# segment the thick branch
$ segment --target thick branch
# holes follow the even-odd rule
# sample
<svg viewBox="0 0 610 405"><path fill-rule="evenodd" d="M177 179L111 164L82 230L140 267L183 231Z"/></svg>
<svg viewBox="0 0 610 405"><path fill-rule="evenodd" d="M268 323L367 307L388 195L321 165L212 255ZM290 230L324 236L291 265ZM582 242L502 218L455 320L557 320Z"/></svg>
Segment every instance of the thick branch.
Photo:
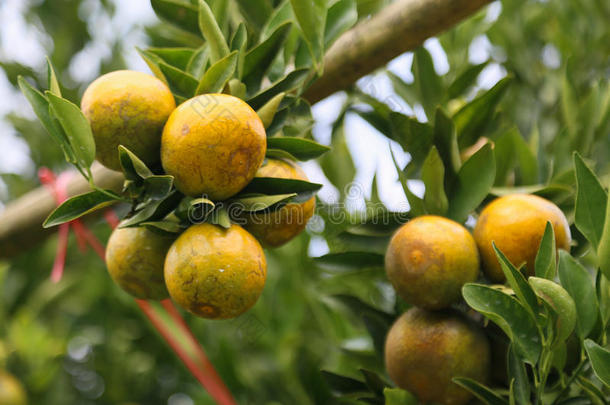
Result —
<svg viewBox="0 0 610 405"><path fill-rule="evenodd" d="M371 19L363 22L341 36L326 54L324 74L305 92L305 98L314 103L337 91L347 88L359 78L384 65L393 58L420 45L425 40L449 28L476 11L492 0L397 0ZM40 224L57 205L51 193L45 188L41 187L8 204L0 216L0 258L9 258L32 247L52 233L54 229L43 229ZM94 176L99 186L116 190L121 188L123 179L121 174L96 165L94 169ZM76 176L69 186L69 196L83 193L89 190L89 185L80 176Z"/></svg>
<svg viewBox="0 0 610 405"><path fill-rule="evenodd" d="M324 62L324 74L306 91L305 98L314 103L339 90L347 88L361 77L384 65L396 56L420 46L425 40L442 32L474 13L492 0L398 0L386 7L372 18L361 23L341 36L327 52Z"/></svg>

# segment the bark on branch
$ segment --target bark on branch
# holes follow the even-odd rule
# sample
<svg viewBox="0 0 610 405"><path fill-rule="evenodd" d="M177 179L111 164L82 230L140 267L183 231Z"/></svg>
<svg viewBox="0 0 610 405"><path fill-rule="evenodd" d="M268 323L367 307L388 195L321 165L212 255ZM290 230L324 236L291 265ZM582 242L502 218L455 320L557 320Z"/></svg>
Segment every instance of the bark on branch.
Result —
<svg viewBox="0 0 610 405"><path fill-rule="evenodd" d="M372 18L362 22L341 36L328 51L325 57L324 74L303 94L312 104L338 91L349 87L359 78L384 65L393 58L422 44L424 40L445 31L463 19L474 13L492 0L399 0L392 3ZM54 229L43 229L41 223L56 206L53 195L44 187L39 187L7 205L4 211L0 213L0 258L9 258L29 249L52 233ZM105 188L120 189L123 180L122 175L96 165L94 175L97 184ZM70 196L89 191L89 184L79 176L75 176L68 189Z"/></svg>

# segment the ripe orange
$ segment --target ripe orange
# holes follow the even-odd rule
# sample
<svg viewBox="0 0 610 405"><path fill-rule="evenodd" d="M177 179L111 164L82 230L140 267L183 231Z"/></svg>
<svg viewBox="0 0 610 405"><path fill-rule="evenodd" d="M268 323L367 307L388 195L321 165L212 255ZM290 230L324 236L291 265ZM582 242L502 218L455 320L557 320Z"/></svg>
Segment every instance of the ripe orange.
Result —
<svg viewBox="0 0 610 405"><path fill-rule="evenodd" d="M479 273L479 257L474 239L463 226L449 219L437 216L420 216L403 225L392 237L385 256L385 267L388 278L399 295L408 303L428 309L440 309L448 306L460 299L462 287L465 283L475 281Z"/></svg>
<svg viewBox="0 0 610 405"><path fill-rule="evenodd" d="M288 203L271 212L263 211L264 212L249 213L244 215L247 221L244 227L258 239L264 246L275 247L281 246L296 236L304 230L315 209L315 197L312 197L306 201L301 203ZM287 161L281 160L270 159L256 172L256 177L267 177L302 180L308 181L307 176L297 165Z"/></svg>
<svg viewBox="0 0 610 405"><path fill-rule="evenodd" d="M423 403L436 403L446 405L464 405L473 397L470 393L452 382L453 377L467 377L485 383L490 373L490 347L486 337L478 328L459 315L448 312L431 312L414 307L397 319L387 335L385 346L385 363L389 376L398 386L411 392Z"/></svg>
<svg viewBox="0 0 610 405"><path fill-rule="evenodd" d="M132 228L118 228L114 230L109 239L106 250L106 260L108 271L112 278L124 291L137 298L159 300L169 297L164 281L163 272L165 256L175 237L171 235L157 232L143 227L134 227Z"/></svg>
<svg viewBox="0 0 610 405"><path fill-rule="evenodd" d="M171 112L175 109L174 97L165 83L151 75L137 71L120 70L103 75L90 84L83 96L80 107L90 123L96 146L96 158L105 166L114 170L121 170L118 155L118 146L123 145L143 160L147 165L158 163L162 129Z"/></svg>
<svg viewBox="0 0 610 405"><path fill-rule="evenodd" d="M568 222L562 211L553 203L543 198L534 195L514 194L495 199L483 209L476 225L473 233L480 252L486 276L493 281L498 282L506 280L492 245L492 241L515 266L527 265L527 273L531 276L535 274L535 260L539 246L544 233L547 221L551 222L555 235L557 249L570 250L571 236Z"/></svg>
<svg viewBox="0 0 610 405"><path fill-rule="evenodd" d="M233 96L221 94L208 94L195 97L181 104L171 115L163 131L161 147L161 159L163 167L168 174L174 176L176 188L186 195L197 197L204 195L213 200L223 200L237 193L250 182L263 162L266 150L266 136L263 124L257 114L247 103Z"/></svg>
<svg viewBox="0 0 610 405"><path fill-rule="evenodd" d="M241 227L234 224L228 229L207 223L190 226L172 245L166 257L164 274L168 290L174 301L195 315L212 319L226 319L235 317L246 311L254 305L262 292L266 280L267 264L262 248L255 238Z"/></svg>

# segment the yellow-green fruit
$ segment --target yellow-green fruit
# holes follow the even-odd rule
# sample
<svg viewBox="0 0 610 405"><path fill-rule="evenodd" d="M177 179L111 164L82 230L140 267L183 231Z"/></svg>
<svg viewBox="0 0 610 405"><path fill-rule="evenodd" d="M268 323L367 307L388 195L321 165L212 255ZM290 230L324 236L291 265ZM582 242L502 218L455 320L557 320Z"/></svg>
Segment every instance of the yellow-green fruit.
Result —
<svg viewBox="0 0 610 405"><path fill-rule="evenodd" d="M244 227L258 239L264 246L275 247L281 246L296 236L304 230L315 209L315 197L313 197L302 203L288 203L271 212L257 212L244 214L247 222ZM255 177L267 177L309 181L304 172L296 165L288 161L280 160L268 159L264 165L257 172Z"/></svg>
<svg viewBox="0 0 610 405"><path fill-rule="evenodd" d="M183 103L171 114L163 131L161 150L161 158L163 167L168 174L174 176L176 188L186 195L200 197L204 195L213 200L223 200L237 193L250 182L263 162L266 151L266 134L262 122L256 113L247 103L233 96L221 94L207 94L192 98Z"/></svg>
<svg viewBox="0 0 610 405"><path fill-rule="evenodd" d="M461 296L461 288L465 283L475 281L479 272L479 256L474 240L466 228L454 221L438 216L420 216L403 225L392 237L385 256L385 267L388 278L396 291L406 302L427 309L439 309L444 308L459 300Z"/></svg>
<svg viewBox="0 0 610 405"><path fill-rule="evenodd" d="M255 238L241 227L234 224L228 229L207 223L190 226L172 245L167 255L165 263L165 278L168 290L173 300L193 314L210 319L226 319L235 317L245 312L256 303L264 287L267 270L266 260L261 246Z"/></svg>
<svg viewBox="0 0 610 405"><path fill-rule="evenodd" d="M423 403L436 403L446 405L464 405L473 397L470 393L452 382L453 377L467 377L483 383L487 381L490 371L490 348L486 337L479 329L456 313L444 312L431 312L414 307L397 319L387 335L385 346L385 363L389 376L398 386L411 392Z"/></svg>
<svg viewBox="0 0 610 405"><path fill-rule="evenodd" d="M168 294L165 284L163 270L166 253L175 239L172 235L154 231L143 227L133 227L129 228L118 228L114 230L109 239L106 250L106 262L109 273L114 281L125 291L136 298L158 300L167 298Z"/></svg>
<svg viewBox="0 0 610 405"><path fill-rule="evenodd" d="M149 165L157 163L160 157L159 153L162 129L171 112L175 109L175 99L165 83L151 75L136 71L120 70L103 75L90 84L83 96L80 107L90 123L95 141L97 160L105 166L113 170L121 170L118 155L118 146L123 145Z"/></svg>
<svg viewBox="0 0 610 405"><path fill-rule="evenodd" d="M515 194L497 198L486 206L481 213L473 232L483 263L483 268L487 277L494 282L501 282L505 280L505 276L495 254L492 243L516 266L526 265L529 276L535 275L535 259L548 221L552 223L557 249L570 250L571 236L568 222L562 211L553 203L543 198L533 195Z"/></svg>
<svg viewBox="0 0 610 405"><path fill-rule="evenodd" d="M27 405L27 396L25 391L20 382L12 375L4 371L0 371L0 405Z"/></svg>

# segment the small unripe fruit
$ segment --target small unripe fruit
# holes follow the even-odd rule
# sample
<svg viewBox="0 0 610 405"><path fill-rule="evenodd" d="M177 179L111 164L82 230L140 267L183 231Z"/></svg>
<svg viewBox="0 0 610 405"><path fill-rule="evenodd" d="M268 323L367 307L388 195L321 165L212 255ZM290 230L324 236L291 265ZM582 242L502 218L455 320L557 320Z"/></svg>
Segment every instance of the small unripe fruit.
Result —
<svg viewBox="0 0 610 405"><path fill-rule="evenodd" d="M428 309L439 309L444 308L459 300L461 296L461 288L465 283L475 281L479 273L479 257L475 242L466 228L451 220L436 216L420 216L403 225L392 237L385 256L385 265L387 276L397 293L408 303Z"/></svg>
<svg viewBox="0 0 610 405"><path fill-rule="evenodd" d="M511 263L518 267L525 263L528 275L535 276L535 261L539 246L545 231L547 222L551 222L554 232L557 249L563 249L569 252L571 240L569 224L563 212L553 203L543 198L533 195L516 194L499 197L486 206L481 213L473 232L483 263L483 268L487 277L494 282L501 282L506 279L493 247L492 241Z"/></svg>
<svg viewBox="0 0 610 405"><path fill-rule="evenodd" d="M103 75L90 84L83 95L80 107L90 123L96 146L96 156L98 161L112 170L121 170L118 155L118 146L123 145L150 166L159 162L160 157L159 153L162 129L171 112L175 109L175 100L167 85L155 77L145 73L125 70L120 70Z"/></svg>
<svg viewBox="0 0 610 405"><path fill-rule="evenodd" d="M236 194L250 182L263 162L266 151L266 134L262 122L256 113L247 103L233 96L222 94L207 94L192 98L183 103L171 114L163 131L161 147L161 159L163 167L167 174L174 176L176 188L186 195L197 197L205 196L213 200L223 200Z"/></svg>
<svg viewBox="0 0 610 405"><path fill-rule="evenodd" d="M488 340L480 330L457 313L445 312L431 312L417 308L412 308L395 321L387 336L385 346L385 363L389 376L398 386L411 392L423 403L436 403L444 405L464 405L473 397L469 392L452 382L453 377L467 377L483 383L487 381L490 371L490 349Z"/></svg>
<svg viewBox="0 0 610 405"><path fill-rule="evenodd" d="M136 298L143 299L160 300L168 297L163 274L163 270L166 253L175 239L173 235L150 230L144 227L133 227L129 228L116 228L109 238L106 250L106 262L109 273L114 281L125 291Z"/></svg>
<svg viewBox="0 0 610 405"><path fill-rule="evenodd" d="M245 312L255 304L262 292L266 280L267 264L262 248L254 237L238 225L233 225L228 229L207 223L191 226L172 245L166 257L164 273L168 291L174 301L195 315L211 319L224 319L233 318Z"/></svg>

